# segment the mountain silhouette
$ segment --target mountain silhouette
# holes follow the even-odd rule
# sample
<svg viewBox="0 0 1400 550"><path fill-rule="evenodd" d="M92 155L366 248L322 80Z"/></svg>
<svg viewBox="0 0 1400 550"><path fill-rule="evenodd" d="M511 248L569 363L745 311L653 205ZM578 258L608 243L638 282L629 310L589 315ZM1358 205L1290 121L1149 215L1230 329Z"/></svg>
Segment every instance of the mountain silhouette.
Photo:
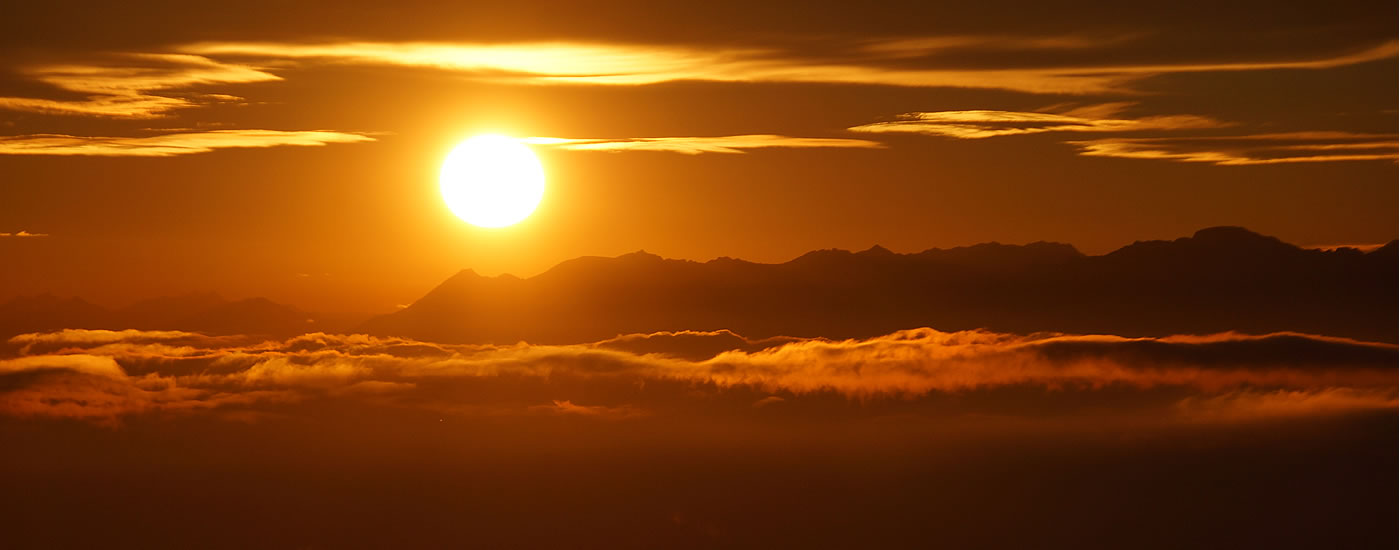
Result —
<svg viewBox="0 0 1400 550"><path fill-rule="evenodd" d="M533 278L484 277L468 269L454 275L407 308L369 320L359 328L367 333L457 343L571 343L603 340L622 334L666 331L727 329L750 338L789 336L841 338L869 337L923 325L942 330L983 329L1022 333L1044 331L1150 336L1231 331L1256 333L1294 331L1393 342L1397 334L1397 247L1395 241L1369 253L1349 248L1326 251L1302 248L1237 227L1212 227L1173 241L1140 241L1101 256L1086 256L1067 244L1039 242L1021 246L994 243L900 255L878 246L864 251L819 250L780 264L760 264L726 257L706 262L665 259L642 251L612 258L584 257L566 261Z"/></svg>
<svg viewBox="0 0 1400 550"><path fill-rule="evenodd" d="M114 313L106 309L76 297L58 297L48 293L39 295L18 297L0 305L0 338L26 332L54 331L69 328L112 326L116 320Z"/></svg>

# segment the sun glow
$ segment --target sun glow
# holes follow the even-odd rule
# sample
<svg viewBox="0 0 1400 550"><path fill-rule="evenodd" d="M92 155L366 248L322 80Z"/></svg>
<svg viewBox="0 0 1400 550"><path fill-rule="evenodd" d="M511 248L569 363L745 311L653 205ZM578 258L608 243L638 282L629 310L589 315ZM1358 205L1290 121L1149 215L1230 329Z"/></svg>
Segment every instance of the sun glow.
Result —
<svg viewBox="0 0 1400 550"><path fill-rule="evenodd" d="M440 175L440 187L443 198L451 211L463 220L478 227L497 228L515 224L529 216L541 201L544 191L544 175L542 165L528 146L510 137L486 133L466 140L451 151L443 163Z"/></svg>

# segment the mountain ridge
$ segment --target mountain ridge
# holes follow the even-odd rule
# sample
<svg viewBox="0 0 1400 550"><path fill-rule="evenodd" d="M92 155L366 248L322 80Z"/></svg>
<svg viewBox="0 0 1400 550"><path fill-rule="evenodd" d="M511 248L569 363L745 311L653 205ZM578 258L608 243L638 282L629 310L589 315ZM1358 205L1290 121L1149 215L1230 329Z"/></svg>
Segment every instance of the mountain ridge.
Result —
<svg viewBox="0 0 1400 550"><path fill-rule="evenodd" d="M1103 255L1087 256L1068 244L1041 241L1024 245L989 243L899 255L878 245L858 252L835 249L813 250L784 263L764 264L723 257L704 262L667 259L641 250L611 258L588 256L567 260L530 279L485 277L464 269L401 311L374 317L358 328L366 333L462 343L565 343L601 340L623 334L675 330L731 330L752 338L784 336L865 337L914 326L930 326L941 330L986 329L1019 332L1043 331L1158 336L1175 333L1300 331L1381 341L1396 341L1396 242L1367 253L1352 248L1309 250L1240 227L1209 227L1175 240L1138 241Z"/></svg>
<svg viewBox="0 0 1400 550"><path fill-rule="evenodd" d="M484 276L469 268L458 271L404 309L363 320L326 318L261 298L230 300L211 292L146 299L115 310L47 293L0 302L0 336L65 328L156 329L282 337L308 332L345 330L456 343L568 343L605 340L622 334L691 330L732 330L746 337L817 336L836 338L864 337L922 325L948 331L979 328L1017 332L1105 333L1144 336L1227 331L1263 332L1285 330L1396 342L1396 240L1368 252L1345 246L1326 250L1303 248L1239 227L1219 225L1173 240L1141 240L1101 255L1086 255L1069 244L1041 241L1016 246L994 242L900 254L878 245L859 251L816 249L781 263L761 263L729 257L700 261L665 258L642 250L613 257L585 256L566 260L533 277Z"/></svg>

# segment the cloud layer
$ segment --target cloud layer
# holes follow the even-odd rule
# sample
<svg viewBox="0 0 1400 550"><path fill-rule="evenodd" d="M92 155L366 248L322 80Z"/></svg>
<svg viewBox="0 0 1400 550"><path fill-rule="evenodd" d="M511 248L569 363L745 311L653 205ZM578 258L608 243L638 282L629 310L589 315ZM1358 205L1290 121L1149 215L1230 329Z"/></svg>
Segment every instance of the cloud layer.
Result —
<svg viewBox="0 0 1400 550"><path fill-rule="evenodd" d="M742 153L749 149L770 148L883 148L883 144L873 141L858 139L795 137L775 135L737 135L731 136L697 137L674 137L577 139L546 137L530 137L520 140L525 143L568 150L617 152L624 151L655 151L687 154L716 153Z"/></svg>
<svg viewBox="0 0 1400 550"><path fill-rule="evenodd" d="M352 143L375 141L371 137L360 134L322 130L308 131L287 131L256 129L240 130L217 130L175 133L143 137L95 137L60 135L31 135L0 137L0 155L103 156L126 156L159 157L204 153L223 148L261 148L281 146L316 146L334 143Z"/></svg>
<svg viewBox="0 0 1400 550"><path fill-rule="evenodd" d="M1059 105L1040 112L971 110L903 113L891 121L877 122L848 128L852 132L917 134L962 139L977 139L1045 133L1082 133L1121 134L1089 140L1072 140L1065 142L1077 147L1081 156L1160 160L1234 166L1290 163L1387 160L1397 160L1396 134L1388 134L1323 131L1196 136L1183 135L1186 131L1225 128L1235 124L1195 115L1162 115L1133 118L1117 116L1121 111L1136 104L1129 101L1061 109Z"/></svg>
<svg viewBox="0 0 1400 550"><path fill-rule="evenodd" d="M1396 52L1395 42L1380 44L1361 51L1320 58L1277 61L1231 61L1212 63L1188 63L1116 64L1022 68L989 67L978 69L943 67L913 68L892 62L908 58L973 49L995 50L1080 49L1105 45L1105 41L1086 37L1011 38L990 36L955 36L876 40L862 46L863 56L852 59L822 59L777 49L690 48L669 46L559 42L486 44L411 42L332 42L313 44L262 42L207 42L180 46L179 51L205 56L273 60L308 60L333 63L396 65L466 72L487 80L545 83L632 85L682 80L745 82L814 82L919 87L962 87L1001 89L1034 93L1086 94L1128 90L1127 85L1145 77L1169 73L1329 68L1393 57Z"/></svg>
<svg viewBox="0 0 1400 550"><path fill-rule="evenodd" d="M849 128L850 131L869 133L907 133L973 139L1052 132L1135 132L1151 130L1170 130L1212 128L1229 125L1209 118L1192 115L1170 115L1135 118L1113 118L1114 114L1133 103L1111 103L1084 107L1063 113L1047 112L1021 112L986 110L919 112L901 114L893 121L872 123Z"/></svg>
<svg viewBox="0 0 1400 550"><path fill-rule="evenodd" d="M120 55L105 63L43 65L26 68L22 72L31 78L69 93L83 95L82 99L63 98L0 97L0 108L63 115L81 115L120 118L157 118L175 110L211 103L238 101L242 98L225 94L202 94L195 91L200 86L253 83L281 80L278 76L250 66L222 62L200 56L171 53L138 53Z"/></svg>
<svg viewBox="0 0 1400 550"><path fill-rule="evenodd" d="M967 66L937 62L969 52L1092 50L1135 39L1132 35L1112 37L1067 36L1029 37L960 35L898 38L868 41L855 47L856 55L824 56L778 48L712 48L584 42L519 42L487 43L350 41L313 43L265 42L203 42L178 45L167 51L116 54L102 60L28 66L21 70L28 78L80 97L0 97L0 108L53 114L129 118L153 118L196 105L243 100L235 95L199 91L201 87L267 82L283 79L269 68L321 64L396 66L458 72L483 81L529 84L639 85L676 81L840 83L908 87L945 87L995 89L1044 94L1133 93L1133 83L1156 75L1182 73L1325 69L1390 58L1397 54L1394 40L1351 52L1288 60L1149 63L1044 63L1038 66Z"/></svg>
<svg viewBox="0 0 1400 550"><path fill-rule="evenodd" d="M184 332L70 330L17 336L10 340L8 357L0 360L0 413L24 417L66 417L113 423L131 414L210 411L267 413L285 404L324 400L428 410L457 415L574 415L618 419L653 415L690 416L785 408L826 416L833 402L876 404L920 414L960 414L991 409L1010 416L1043 415L1046 400L1058 407L1105 407L1111 396L1136 395L1130 405L1114 404L1115 414L1184 420L1237 419L1394 409L1396 346L1288 333L1254 336L1234 334L1153 339L1106 336L1018 335L976 331L951 333L919 328L865 340L781 339L750 341L727 331L631 335L592 344L561 346L448 346L402 339L316 333L281 341L254 342L242 337L210 337ZM998 392L1031 391L1039 398L1009 401Z"/></svg>
<svg viewBox="0 0 1400 550"><path fill-rule="evenodd" d="M1233 166L1298 163L1376 160L1394 160L1398 159L1396 135L1337 132L1294 132L1284 133L1202 137L1153 137L1141 138L1119 137L1068 142L1079 148L1081 155L1118 158L1167 160Z"/></svg>

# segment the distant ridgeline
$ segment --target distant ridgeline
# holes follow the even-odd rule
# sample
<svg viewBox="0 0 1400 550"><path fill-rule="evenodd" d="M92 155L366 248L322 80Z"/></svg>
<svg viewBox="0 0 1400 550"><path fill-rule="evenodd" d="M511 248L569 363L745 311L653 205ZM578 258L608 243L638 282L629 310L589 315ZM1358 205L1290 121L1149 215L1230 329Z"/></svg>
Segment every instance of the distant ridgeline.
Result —
<svg viewBox="0 0 1400 550"><path fill-rule="evenodd" d="M1217 226L1177 240L1138 242L1102 256L1085 256L1069 245L1040 242L1022 246L987 244L898 255L880 247L854 253L840 250L815 251L783 264L759 264L724 257L704 263L666 259L642 251L613 258L585 257L567 261L533 278L482 277L469 270L456 274L406 309L369 320L356 331L452 343L571 343L596 341L627 333L728 329L752 339L779 335L838 338L868 337L923 325L945 331L976 329L1023 333L1043 331L1148 336L1236 331L1250 333L1293 331L1387 342L1397 341L1397 246L1394 241L1370 253L1348 248L1327 251L1304 249L1241 228Z"/></svg>
<svg viewBox="0 0 1400 550"><path fill-rule="evenodd" d="M1218 226L1175 241L1138 242L1102 256L1085 256L1067 244L1039 242L1021 246L994 243L900 255L877 246L861 252L818 250L782 264L758 264L724 257L704 263L664 259L641 251L614 258L584 257L566 261L533 278L482 277L469 270L458 273L405 309L364 321L321 316L259 298L229 301L211 293L157 298L112 311L75 298L31 295L0 304L0 343L14 334L75 328L184 330L218 335L243 334L281 338L309 332L359 332L448 343L582 343L631 333L728 329L751 339L778 336L861 338L926 326L945 331L976 329L1018 333L1051 332L1154 336L1235 331L1249 333L1292 331L1386 342L1397 342L1397 246L1395 241L1373 251L1304 249L1239 228Z"/></svg>

